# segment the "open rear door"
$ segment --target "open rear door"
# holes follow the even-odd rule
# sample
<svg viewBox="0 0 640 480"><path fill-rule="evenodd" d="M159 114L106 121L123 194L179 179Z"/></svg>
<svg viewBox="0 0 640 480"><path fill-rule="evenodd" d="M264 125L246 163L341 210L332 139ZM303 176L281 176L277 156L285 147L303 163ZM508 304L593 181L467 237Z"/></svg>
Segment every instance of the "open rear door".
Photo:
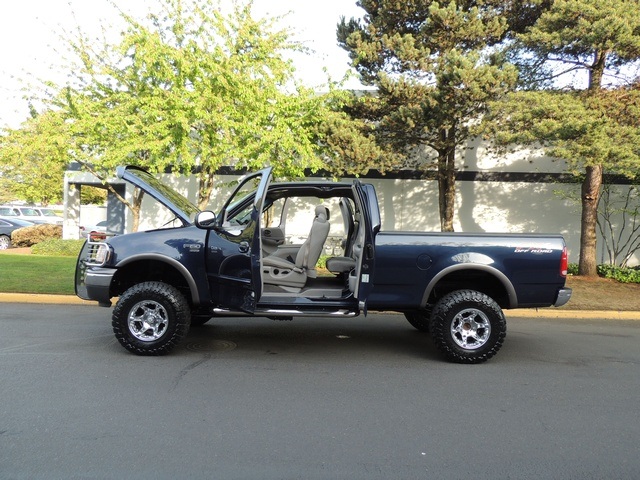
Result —
<svg viewBox="0 0 640 480"><path fill-rule="evenodd" d="M362 250L360 256L356 260L356 274L357 278L355 288L353 293L358 302L360 310L367 314L367 299L373 287L373 276L375 269L375 236L380 229L381 223L377 199L373 186L369 184L363 184L358 180L354 180L353 188L355 200L357 204L357 208L360 213L360 221L362 224L359 228L363 230L359 234Z"/></svg>

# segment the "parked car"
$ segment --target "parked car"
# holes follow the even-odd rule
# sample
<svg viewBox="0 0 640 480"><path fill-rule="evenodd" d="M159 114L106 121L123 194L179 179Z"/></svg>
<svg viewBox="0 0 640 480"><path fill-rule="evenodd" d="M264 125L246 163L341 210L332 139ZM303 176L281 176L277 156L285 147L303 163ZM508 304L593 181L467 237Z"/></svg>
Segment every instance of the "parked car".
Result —
<svg viewBox="0 0 640 480"><path fill-rule="evenodd" d="M19 218L7 217L0 217L0 250L4 250L11 247L11 236L12 232L20 228L34 225L34 223Z"/></svg>
<svg viewBox="0 0 640 480"><path fill-rule="evenodd" d="M119 297L112 314L112 326L116 338L124 348L138 355L165 355L185 337L191 325L199 325L216 316L258 316L280 320L310 317L348 318L371 311L393 311L403 313L407 321L418 330L428 330L436 346L448 360L461 363L485 362L499 351L506 335L506 320L502 309L562 306L570 300L571 289L565 287L568 263L566 244L561 235L440 233L383 231L376 191L372 184L329 182L271 183L271 168L245 177L217 214L200 210L188 200L144 170L131 166L117 168L118 177L142 189L169 209L182 225L116 236L101 242L87 241L80 254L76 271L76 294L84 299L98 301L101 306L110 307L112 297ZM287 224L264 220L282 218L289 202L298 198L315 205L309 237L294 251L285 242ZM326 260L327 275L319 274L316 265L331 222L341 222L346 228L342 254ZM325 203L330 201L339 203L338 219L330 218Z"/></svg>
<svg viewBox="0 0 640 480"><path fill-rule="evenodd" d="M46 219L46 223L49 223L59 225L63 225L64 219L56 214L54 210L50 208L40 207L33 208L40 213L41 218Z"/></svg>
<svg viewBox="0 0 640 480"><path fill-rule="evenodd" d="M9 206L0 206L0 216L10 217L14 217L29 221L38 224L53 224L62 225L64 219L56 214L52 209L43 207L17 206L9 205Z"/></svg>
<svg viewBox="0 0 640 480"><path fill-rule="evenodd" d="M80 226L80 232L81 236L85 238L96 239L105 239L107 236L112 234L108 229L108 220L104 220L92 225L84 226Z"/></svg>

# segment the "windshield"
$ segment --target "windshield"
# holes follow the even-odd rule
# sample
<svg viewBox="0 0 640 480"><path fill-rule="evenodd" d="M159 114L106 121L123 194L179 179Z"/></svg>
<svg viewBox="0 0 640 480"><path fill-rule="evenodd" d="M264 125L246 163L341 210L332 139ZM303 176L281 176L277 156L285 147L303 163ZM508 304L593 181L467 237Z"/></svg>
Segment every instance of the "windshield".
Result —
<svg viewBox="0 0 640 480"><path fill-rule="evenodd" d="M0 207L0 215L5 216L18 216L18 214L13 208L9 207Z"/></svg>
<svg viewBox="0 0 640 480"><path fill-rule="evenodd" d="M24 216L36 216L34 217L40 216L38 212L35 210L31 208L20 208L20 210Z"/></svg>
<svg viewBox="0 0 640 480"><path fill-rule="evenodd" d="M185 197L157 179L148 172L138 169L127 168L127 173L139 178L140 180L148 185L157 192L164 197L176 207L189 217L193 223L195 216L200 210ZM148 191L148 193L155 198L154 192ZM162 201L161 199L157 198L157 200Z"/></svg>

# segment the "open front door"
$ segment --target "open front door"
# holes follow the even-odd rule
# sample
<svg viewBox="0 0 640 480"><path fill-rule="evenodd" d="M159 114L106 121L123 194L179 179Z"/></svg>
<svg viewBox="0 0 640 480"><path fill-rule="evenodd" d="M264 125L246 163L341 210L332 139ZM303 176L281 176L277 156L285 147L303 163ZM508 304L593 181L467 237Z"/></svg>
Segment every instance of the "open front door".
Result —
<svg viewBox="0 0 640 480"><path fill-rule="evenodd" d="M221 307L232 310L239 310L250 313L254 312L256 304L262 293L261 264L261 226L263 206L271 175L271 168L267 168L247 177L240 183L223 207L217 219L215 231L209 234L207 254L207 262L212 293Z"/></svg>
<svg viewBox="0 0 640 480"><path fill-rule="evenodd" d="M359 304L359 309L366 314L367 310L367 299L373 287L375 264L375 236L380 229L381 223L377 199L373 185L363 184L358 180L354 180L353 188L355 201L359 212L360 222L358 229L356 241L359 245L354 245L354 252L358 250L359 254L356 259L356 281L353 293Z"/></svg>

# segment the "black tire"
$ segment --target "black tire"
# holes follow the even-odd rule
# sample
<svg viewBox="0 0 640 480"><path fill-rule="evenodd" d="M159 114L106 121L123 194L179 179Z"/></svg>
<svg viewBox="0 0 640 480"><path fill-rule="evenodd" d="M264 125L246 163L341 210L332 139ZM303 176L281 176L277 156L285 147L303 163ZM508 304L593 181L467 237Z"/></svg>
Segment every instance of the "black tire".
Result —
<svg viewBox="0 0 640 480"><path fill-rule="evenodd" d="M506 321L501 308L494 300L485 294L471 290L460 290L449 293L445 296L435 305L431 319L430 327L433 340L437 348L452 362L469 364L480 363L486 361L497 353L501 347L506 335Z"/></svg>
<svg viewBox="0 0 640 480"><path fill-rule="evenodd" d="M427 309L425 310L419 310L415 311L405 312L404 315L407 320L413 327L422 332L429 333L430 320L432 309Z"/></svg>
<svg viewBox="0 0 640 480"><path fill-rule="evenodd" d="M138 355L163 355L168 353L187 335L190 325L191 317L189 305L185 298L179 290L172 286L161 282L145 282L133 286L127 290L120 297L114 309L112 317L112 326L116 337L122 346L131 352Z"/></svg>

